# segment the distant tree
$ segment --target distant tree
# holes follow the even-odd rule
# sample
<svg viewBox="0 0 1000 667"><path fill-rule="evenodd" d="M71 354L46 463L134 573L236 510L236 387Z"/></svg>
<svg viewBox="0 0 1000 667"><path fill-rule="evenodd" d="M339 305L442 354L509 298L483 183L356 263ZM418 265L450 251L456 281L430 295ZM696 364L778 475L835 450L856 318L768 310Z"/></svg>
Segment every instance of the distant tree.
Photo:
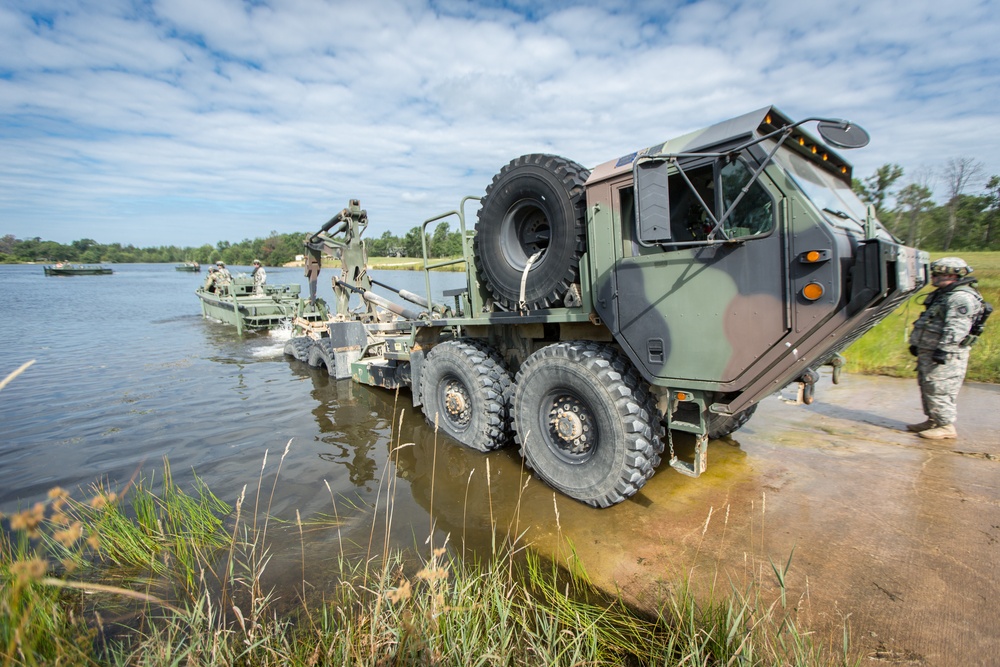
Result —
<svg viewBox="0 0 1000 667"><path fill-rule="evenodd" d="M408 257L421 257L423 252L421 236L421 227L415 226L406 234L402 241L404 255Z"/></svg>
<svg viewBox="0 0 1000 667"><path fill-rule="evenodd" d="M897 229L904 238L907 245L912 246L918 245L921 239L920 234L920 223L922 216L934 206L930 189L926 186L918 183L911 183L901 189L897 195L897 217L898 225ZM905 229L905 233L900 228Z"/></svg>
<svg viewBox="0 0 1000 667"><path fill-rule="evenodd" d="M445 221L437 225L431 239L431 256L436 258L449 257L454 257L462 254L461 245L460 232L450 232L449 222Z"/></svg>
<svg viewBox="0 0 1000 667"><path fill-rule="evenodd" d="M896 164L887 163L876 169L875 173L862 181L853 178L852 188L866 204L873 204L880 219L885 211L885 204L892 187L903 175L903 168Z"/></svg>
<svg viewBox="0 0 1000 667"><path fill-rule="evenodd" d="M370 256L381 257L389 256L391 250L401 246L402 242L399 238L395 236L389 231L384 231L380 237L369 240L368 251Z"/></svg>
<svg viewBox="0 0 1000 667"><path fill-rule="evenodd" d="M942 174L947 186L948 197L947 208L948 215L947 229L944 240L943 248L944 252L950 249L956 233L961 195L970 184L981 177L983 170L983 164L971 158L963 157L949 159L943 169Z"/></svg>
<svg viewBox="0 0 1000 667"><path fill-rule="evenodd" d="M1000 217L1000 176L994 174L989 180L986 185L987 191L985 197L987 202L986 219L983 242L985 248L992 250L1000 247L1000 236L997 232L998 225Z"/></svg>

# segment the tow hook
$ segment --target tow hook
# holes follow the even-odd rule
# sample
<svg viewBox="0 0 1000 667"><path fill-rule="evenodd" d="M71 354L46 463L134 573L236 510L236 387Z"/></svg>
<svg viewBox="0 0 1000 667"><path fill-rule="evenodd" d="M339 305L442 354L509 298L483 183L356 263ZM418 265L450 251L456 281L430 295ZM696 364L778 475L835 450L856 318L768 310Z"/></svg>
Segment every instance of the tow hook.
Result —
<svg viewBox="0 0 1000 667"><path fill-rule="evenodd" d="M846 360L841 354L836 354L826 363L832 367L832 380L833 384L839 384L841 375L842 369L846 362Z"/></svg>
<svg viewBox="0 0 1000 667"><path fill-rule="evenodd" d="M808 368L798 379L799 385L796 403L808 405L813 403L815 391L815 385L819 378L818 372Z"/></svg>

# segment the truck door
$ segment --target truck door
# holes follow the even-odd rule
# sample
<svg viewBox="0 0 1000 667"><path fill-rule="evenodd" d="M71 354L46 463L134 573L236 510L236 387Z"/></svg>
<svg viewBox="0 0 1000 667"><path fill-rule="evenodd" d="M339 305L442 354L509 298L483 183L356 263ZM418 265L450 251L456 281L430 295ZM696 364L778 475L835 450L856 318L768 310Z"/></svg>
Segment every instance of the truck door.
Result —
<svg viewBox="0 0 1000 667"><path fill-rule="evenodd" d="M790 315L787 309L787 253L780 192L764 177L752 180L755 164L747 153L739 158L703 158L680 163L685 173L664 161L640 177L636 186L619 188L612 196L614 209L620 212L624 239L622 256L615 262L613 284L617 292L598 310L634 362L649 376L665 379L689 381L692 387L738 382L757 360L774 348L790 329Z"/></svg>

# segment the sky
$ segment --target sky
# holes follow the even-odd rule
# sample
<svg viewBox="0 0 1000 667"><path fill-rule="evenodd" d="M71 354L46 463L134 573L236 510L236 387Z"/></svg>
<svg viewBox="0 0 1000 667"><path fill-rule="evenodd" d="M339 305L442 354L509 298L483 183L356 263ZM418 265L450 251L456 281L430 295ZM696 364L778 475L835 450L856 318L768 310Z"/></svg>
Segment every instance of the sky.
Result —
<svg viewBox="0 0 1000 667"><path fill-rule="evenodd" d="M904 167L903 182L928 182L943 204L942 170L948 159L971 158L982 164L983 175L1000 174L1000 2L973 0L632 0L558 1L500 0L0 0L0 234L65 242L87 238L103 243L194 246L315 230L354 198L369 212L368 236L397 235L458 206L463 195L480 196L502 166L523 153L556 153L589 167L719 121L773 104L794 119L817 116L850 119L872 134L868 148L843 153L862 179L887 162Z"/></svg>

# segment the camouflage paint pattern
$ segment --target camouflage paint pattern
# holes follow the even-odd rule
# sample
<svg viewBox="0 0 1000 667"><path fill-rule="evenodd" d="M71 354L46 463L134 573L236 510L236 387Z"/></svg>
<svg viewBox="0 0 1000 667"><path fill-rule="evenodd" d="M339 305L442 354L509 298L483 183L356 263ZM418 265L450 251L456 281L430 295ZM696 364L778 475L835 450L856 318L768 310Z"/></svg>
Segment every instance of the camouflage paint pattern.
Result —
<svg viewBox="0 0 1000 667"><path fill-rule="evenodd" d="M588 181L588 248L594 292L593 308L646 379L653 385L707 391L715 395L715 412L736 413L832 357L923 285L927 278L927 254L900 245L879 224L872 225L873 237L862 220L837 225L798 185L809 179L816 189L839 190L839 197L850 198L850 165L799 128L780 150L800 157L771 162L758 180L772 219L767 232L731 243L641 245L636 238L633 165L636 158L683 151L704 154L726 150L788 121L773 108L767 108L597 166ZM742 150L741 156L751 168L762 162L772 143ZM804 288L812 283L823 287L820 299L803 298ZM867 272L871 290L851 292ZM803 261L810 251L819 251L820 261Z"/></svg>

